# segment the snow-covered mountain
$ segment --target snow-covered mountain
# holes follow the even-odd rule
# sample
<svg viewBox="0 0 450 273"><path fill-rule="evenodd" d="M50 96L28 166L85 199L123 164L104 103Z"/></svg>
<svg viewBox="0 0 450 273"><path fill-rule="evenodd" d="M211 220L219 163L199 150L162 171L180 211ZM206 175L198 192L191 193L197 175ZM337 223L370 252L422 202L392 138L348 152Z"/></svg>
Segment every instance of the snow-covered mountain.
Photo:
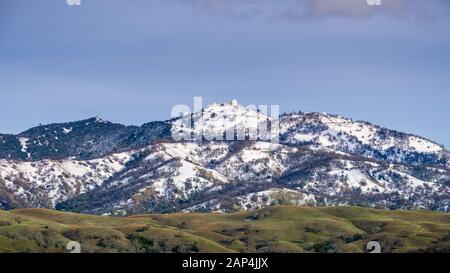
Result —
<svg viewBox="0 0 450 273"><path fill-rule="evenodd" d="M255 109L245 107L233 102L211 105L198 112L170 121L148 123L140 127L115 124L96 118L78 122L40 126L15 136L0 134L0 177L0 208L43 207L98 214L120 214L150 212L195 211L224 211L245 210L280 204L320 206L325 205L355 205L396 209L424 209L450 212L450 153L442 146L422 137L398 132L367 123L327 114L311 113L284 113L279 120L279 129L276 120ZM184 126L182 121L186 118L201 122L194 126ZM171 137L175 132L189 137L177 142ZM266 136L253 138L252 134L261 131L267 131ZM216 136L214 140L196 137L205 135ZM226 134L231 131L233 139L227 140ZM275 133L280 143L273 143Z"/></svg>
<svg viewBox="0 0 450 273"><path fill-rule="evenodd" d="M58 203L87 192L103 184L103 182L125 167L127 162L131 160L133 154L129 153L111 154L110 155L97 159L82 161L78 161L70 159L61 160L57 161L53 160L44 160L33 162L22 162L6 160L0 160L0 193L3 192L1 200L6 207L53 207Z"/></svg>
<svg viewBox="0 0 450 273"><path fill-rule="evenodd" d="M314 113L295 113L291 114L285 114L282 118L282 137L284 143L307 144L313 149L321 149L325 148L350 154L363 156L379 160L383 160L391 162L400 162L410 164L439 164L446 165L448 162L448 152L443 146L421 137L391 130L374 125L367 122L357 121L355 122L350 119L334 115Z"/></svg>

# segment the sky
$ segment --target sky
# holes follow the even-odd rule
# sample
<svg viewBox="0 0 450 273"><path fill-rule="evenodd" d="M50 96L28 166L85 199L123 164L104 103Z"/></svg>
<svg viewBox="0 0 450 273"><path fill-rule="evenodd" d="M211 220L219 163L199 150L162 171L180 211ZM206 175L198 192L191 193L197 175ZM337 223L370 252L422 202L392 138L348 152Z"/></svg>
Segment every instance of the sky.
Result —
<svg viewBox="0 0 450 273"><path fill-rule="evenodd" d="M151 121L169 119L173 105L184 104L193 107L193 96L202 96L205 104L228 101L234 98L244 105L280 105L280 112L301 111L327 112L367 121L389 128L420 135L450 147L450 0L382 0L382 6L368 6L365 0L92 0L81 0L81 6L68 6L65 0L0 0L0 133L18 133L36 125L77 120L98 116L113 122L138 125Z"/></svg>

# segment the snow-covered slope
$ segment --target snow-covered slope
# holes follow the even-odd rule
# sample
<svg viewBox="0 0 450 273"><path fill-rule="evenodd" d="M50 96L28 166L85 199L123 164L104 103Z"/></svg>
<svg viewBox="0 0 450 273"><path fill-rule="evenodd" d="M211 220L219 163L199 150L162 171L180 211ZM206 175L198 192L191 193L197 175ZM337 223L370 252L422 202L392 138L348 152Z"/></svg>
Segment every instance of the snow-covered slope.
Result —
<svg viewBox="0 0 450 273"><path fill-rule="evenodd" d="M335 153L261 142L241 141L243 142L210 142L162 143L149 146L138 160L127 169L106 182L99 188L79 198L75 198L60 205L60 209L75 210L90 213L136 213L146 211L164 212L185 210L228 211L244 209L253 209L269 205L283 204L298 205L359 205L387 208L449 210L450 194L449 186L450 172L444 168L385 163L371 159ZM85 204L85 200L103 200L92 204Z"/></svg>
<svg viewBox="0 0 450 273"><path fill-rule="evenodd" d="M182 118L176 119L172 126L172 134L176 139L181 140L246 140L244 139L269 141L274 138L278 138L279 132L276 130L272 130L271 124L274 119L267 115L268 108L263 111L254 107L245 107L238 104L234 99L231 103L213 104L208 106L196 113L185 113Z"/></svg>
<svg viewBox="0 0 450 273"><path fill-rule="evenodd" d="M391 130L374 125L367 122L353 121L350 119L334 115L314 113L295 113L291 114L286 114L281 117L281 128L282 140L284 143L297 144L303 144L307 145L313 149L325 149L392 162L412 164L441 164L446 165L448 162L448 152L443 146L421 137Z"/></svg>
<svg viewBox="0 0 450 273"><path fill-rule="evenodd" d="M78 161L69 159L60 161L46 160L35 162L27 162L0 160L0 190L7 194L13 203L24 204L24 206L41 207L53 207L58 203L79 195L91 190L99 186L110 177L125 167L126 163L132 158L132 153L120 153L93 160L83 161Z"/></svg>
<svg viewBox="0 0 450 273"><path fill-rule="evenodd" d="M164 122L150 123L141 127L125 127L96 119L80 122L38 127L18 136L0 135L0 151L15 151L26 158L22 160L0 159L0 208L31 207L46 207L81 212L103 214L186 211L227 211L253 209L276 204L299 205L356 205L397 209L424 209L450 212L450 182L449 153L444 147L424 138L387 129L365 122L355 122L350 119L332 115L315 113L299 113L285 114L280 117L278 131L274 119L254 109L241 106L234 102L210 105L198 113L184 115L200 122L198 127L183 127L182 118ZM40 150L40 157L54 154L33 146L36 141L43 141L44 134L47 140L58 140L49 146L68 151L65 158L59 159L64 153L58 152L54 158L33 160ZM212 141L198 135L224 136L230 130L234 140ZM166 136L175 133L187 133L187 139L178 142ZM269 131L269 138L252 138L252 132ZM274 134L280 134L278 143L272 143ZM79 150L76 145L77 140L83 143ZM69 144L65 148L64 135Z"/></svg>

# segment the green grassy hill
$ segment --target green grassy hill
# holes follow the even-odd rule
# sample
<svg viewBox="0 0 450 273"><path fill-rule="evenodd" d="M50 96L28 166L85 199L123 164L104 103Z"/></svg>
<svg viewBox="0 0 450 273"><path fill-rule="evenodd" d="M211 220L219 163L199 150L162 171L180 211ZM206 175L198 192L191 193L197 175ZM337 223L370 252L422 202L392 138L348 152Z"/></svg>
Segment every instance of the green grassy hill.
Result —
<svg viewBox="0 0 450 273"><path fill-rule="evenodd" d="M390 211L351 207L326 207L320 208L298 207L272 207L256 211L228 214L202 214L198 213L157 215L138 215L126 218L118 218L77 214L39 209L23 209L11 211L0 211L0 252L68 252L65 247L70 240L81 243L83 252L273 252L366 252L365 247L368 241L380 241L383 252L450 252L450 214L419 211Z"/></svg>

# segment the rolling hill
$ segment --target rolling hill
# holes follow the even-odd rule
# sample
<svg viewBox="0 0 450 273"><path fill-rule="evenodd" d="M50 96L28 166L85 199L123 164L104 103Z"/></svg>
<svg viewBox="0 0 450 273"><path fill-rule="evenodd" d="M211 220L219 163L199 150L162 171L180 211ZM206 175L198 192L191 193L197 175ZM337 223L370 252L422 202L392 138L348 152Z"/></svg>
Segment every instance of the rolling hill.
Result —
<svg viewBox="0 0 450 273"><path fill-rule="evenodd" d="M222 214L212 213L145 214L121 218L78 214L42 209L21 209L9 211L0 211L0 252L70 252L66 248L69 241L76 241L81 244L82 252L91 253L125 252L138 253L198 253L246 253L283 252L332 252L367 252L365 247L369 241L379 241L383 252L450 252L450 214L422 211L391 211L353 207L326 207L318 208L304 207L278 206L253 211Z"/></svg>

